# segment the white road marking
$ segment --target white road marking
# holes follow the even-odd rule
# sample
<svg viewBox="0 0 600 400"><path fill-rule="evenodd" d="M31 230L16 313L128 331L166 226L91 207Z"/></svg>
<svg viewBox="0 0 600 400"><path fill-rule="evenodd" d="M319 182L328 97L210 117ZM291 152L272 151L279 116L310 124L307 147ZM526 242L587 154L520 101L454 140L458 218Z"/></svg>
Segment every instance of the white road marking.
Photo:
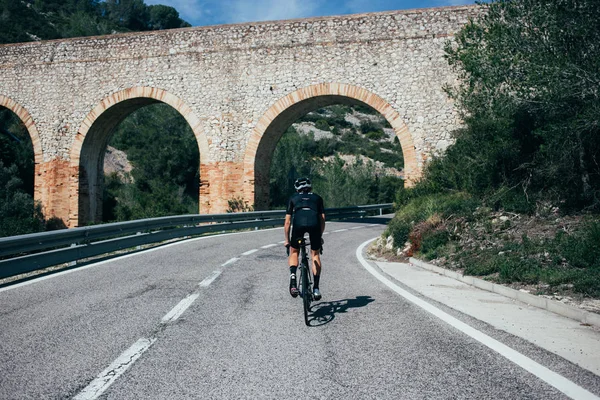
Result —
<svg viewBox="0 0 600 400"><path fill-rule="evenodd" d="M220 266L224 267L235 262L239 260L239 258L235 257L227 261L223 264Z"/></svg>
<svg viewBox="0 0 600 400"><path fill-rule="evenodd" d="M331 232L324 232L323 235L327 235Z"/></svg>
<svg viewBox="0 0 600 400"><path fill-rule="evenodd" d="M357 226L355 227L349 229L352 230L364 228L364 226Z"/></svg>
<svg viewBox="0 0 600 400"><path fill-rule="evenodd" d="M356 251L356 256L366 270L388 287L409 301L442 320L458 330L471 337L542 380L560 391L572 399L580 400L600 400L600 397L597 396L564 377L552 371L533 360L448 314L427 302L413 295L392 282L382 275L363 258L362 253L365 246L378 238L374 238L365 242L358 247Z"/></svg>
<svg viewBox="0 0 600 400"><path fill-rule="evenodd" d="M277 244L269 244L261 247L262 249L266 249L277 246Z"/></svg>
<svg viewBox="0 0 600 400"><path fill-rule="evenodd" d="M199 297L199 293L195 293L190 295L182 300L168 313L161 319L162 324L174 321L179 318L192 303Z"/></svg>
<svg viewBox="0 0 600 400"><path fill-rule="evenodd" d="M199 284L200 287L207 287L218 278L219 275L220 277L221 271L213 271L213 274L202 281Z"/></svg>
<svg viewBox="0 0 600 400"><path fill-rule="evenodd" d="M342 232L349 230L347 229L337 229L339 230L334 230L333 233Z"/></svg>
<svg viewBox="0 0 600 400"><path fill-rule="evenodd" d="M246 256L258 251L258 249L254 249L247 251L243 253L241 254L245 256Z"/></svg>
<svg viewBox="0 0 600 400"><path fill-rule="evenodd" d="M278 242L278 244L284 244L285 242L286 241L282 241Z"/></svg>
<svg viewBox="0 0 600 400"><path fill-rule="evenodd" d="M97 398L121 375L156 341L156 338L150 339L141 338L124 352L111 364L103 371L85 388L77 395L74 398L74 400L92 400Z"/></svg>

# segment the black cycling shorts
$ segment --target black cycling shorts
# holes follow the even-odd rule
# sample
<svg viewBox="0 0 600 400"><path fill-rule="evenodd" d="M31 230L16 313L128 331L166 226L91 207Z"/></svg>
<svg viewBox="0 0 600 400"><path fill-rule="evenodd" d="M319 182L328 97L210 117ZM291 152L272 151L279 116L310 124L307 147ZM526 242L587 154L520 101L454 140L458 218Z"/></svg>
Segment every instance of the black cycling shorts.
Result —
<svg viewBox="0 0 600 400"><path fill-rule="evenodd" d="M309 233L310 246L312 250L316 251L321 248L322 236L321 230L320 226L302 226L298 227L293 224L292 228L290 245L295 249L299 249L299 240L303 237L305 233Z"/></svg>

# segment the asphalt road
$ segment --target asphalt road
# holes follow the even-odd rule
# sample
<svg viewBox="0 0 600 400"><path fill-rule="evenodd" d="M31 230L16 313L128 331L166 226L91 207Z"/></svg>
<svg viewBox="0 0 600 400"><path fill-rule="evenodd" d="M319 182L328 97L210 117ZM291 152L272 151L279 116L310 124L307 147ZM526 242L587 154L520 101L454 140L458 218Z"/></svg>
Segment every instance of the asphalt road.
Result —
<svg viewBox="0 0 600 400"><path fill-rule="evenodd" d="M501 355L392 291L367 271L356 257L356 249L364 242L380 235L386 226L364 222L328 223L323 259L322 300L313 306L312 327L304 324L300 299L288 296L288 273L281 228L195 239L99 263L16 287L0 289L0 399L61 399L65 398L140 399L244 398L251 399L563 399L567 396ZM436 303L437 307L596 394L600 393L600 378L529 343Z"/></svg>

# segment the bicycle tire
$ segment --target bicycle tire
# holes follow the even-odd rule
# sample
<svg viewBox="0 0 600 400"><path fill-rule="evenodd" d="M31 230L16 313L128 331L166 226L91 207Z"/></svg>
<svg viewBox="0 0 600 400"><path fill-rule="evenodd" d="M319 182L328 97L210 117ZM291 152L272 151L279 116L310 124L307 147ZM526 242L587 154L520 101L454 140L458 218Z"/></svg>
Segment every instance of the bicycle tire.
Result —
<svg viewBox="0 0 600 400"><path fill-rule="evenodd" d="M309 327L309 319L310 301L310 297L308 281L309 281L308 274L308 266L303 263L301 275L302 282L302 286L303 308L305 324Z"/></svg>

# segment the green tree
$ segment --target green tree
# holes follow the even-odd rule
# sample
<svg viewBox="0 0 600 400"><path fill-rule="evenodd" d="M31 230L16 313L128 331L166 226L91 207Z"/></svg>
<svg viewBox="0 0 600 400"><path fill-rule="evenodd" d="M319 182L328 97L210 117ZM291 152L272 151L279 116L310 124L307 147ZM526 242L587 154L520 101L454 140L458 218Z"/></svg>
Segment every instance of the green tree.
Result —
<svg viewBox="0 0 600 400"><path fill-rule="evenodd" d="M189 27L191 25L181 19L178 12L175 8L163 5L152 5L148 7L149 16L148 27L152 30L159 30L176 28Z"/></svg>
<svg viewBox="0 0 600 400"><path fill-rule="evenodd" d="M4 0L0 0L0 25L2 28L0 31L0 43L11 43L31 41L37 38L46 39L54 39L60 37L59 33L46 18L41 18L38 12L24 1Z"/></svg>
<svg viewBox="0 0 600 400"><path fill-rule="evenodd" d="M0 237L17 235L41 231L44 230L44 219L42 214L40 204L34 204L32 196L24 191L22 187L22 182L19 178L19 171L15 164L5 167L3 161L0 161Z"/></svg>
<svg viewBox="0 0 600 400"><path fill-rule="evenodd" d="M599 207L600 179L600 123L600 90L600 3L594 0L522 0L518 1L498 0L483 6L487 13L467 24L456 36L456 41L445 46L448 60L458 73L463 83L448 90L461 111L466 127L457 133L455 145L446 161L441 161L437 168L454 170L446 180L439 175L441 186L468 190L473 192L518 191L530 202L542 197L552 199L566 207Z"/></svg>
<svg viewBox="0 0 600 400"><path fill-rule="evenodd" d="M141 31L148 30L149 14L148 9L143 0L107 0L102 4L109 20L119 26L132 31Z"/></svg>
<svg viewBox="0 0 600 400"><path fill-rule="evenodd" d="M27 130L19 118L11 111L7 109L0 109L0 159L7 168L14 165L17 169L17 176L20 182L21 188L28 194L33 196L34 182L34 156L32 143Z"/></svg>
<svg viewBox="0 0 600 400"><path fill-rule="evenodd" d="M198 213L199 163L199 153L197 141L191 129L183 117L171 107L165 104L156 104L139 109L126 118L117 128L108 144L125 152L133 166L131 174L132 183L122 182L115 175L106 177L103 212L104 220L126 220L177 214Z"/></svg>

